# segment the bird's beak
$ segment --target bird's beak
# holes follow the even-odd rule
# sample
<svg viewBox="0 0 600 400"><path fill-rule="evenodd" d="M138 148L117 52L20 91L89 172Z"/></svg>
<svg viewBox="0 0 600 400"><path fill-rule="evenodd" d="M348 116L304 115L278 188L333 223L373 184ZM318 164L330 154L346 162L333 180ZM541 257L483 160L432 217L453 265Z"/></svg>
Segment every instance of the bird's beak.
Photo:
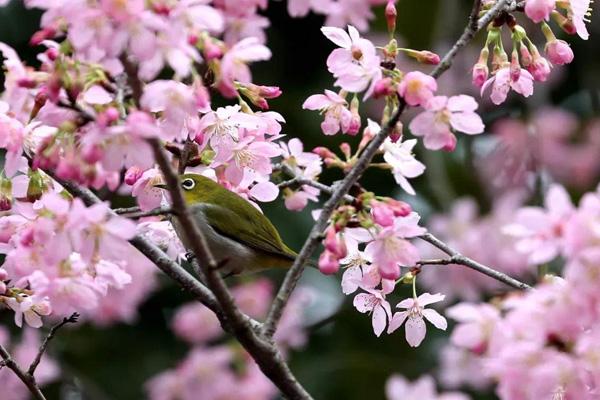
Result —
<svg viewBox="0 0 600 400"><path fill-rule="evenodd" d="M153 187L165 190L167 189L167 186L168 185L160 183L162 184L154 184Z"/></svg>

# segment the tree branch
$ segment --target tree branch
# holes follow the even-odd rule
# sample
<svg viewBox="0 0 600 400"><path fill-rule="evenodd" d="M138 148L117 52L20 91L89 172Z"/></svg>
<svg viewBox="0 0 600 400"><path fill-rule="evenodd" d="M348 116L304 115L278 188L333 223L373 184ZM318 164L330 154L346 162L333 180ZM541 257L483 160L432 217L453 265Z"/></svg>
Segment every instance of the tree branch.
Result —
<svg viewBox="0 0 600 400"><path fill-rule="evenodd" d="M518 6L517 2L513 0L498 0L481 18L477 19L481 5L481 0L474 0L473 7L469 18L469 22L462 34L449 51L445 55L441 61L430 75L437 78L450 68L454 59L458 53L460 49L468 44L480 30L484 28L495 18L502 12L507 11L514 11Z"/></svg>
<svg viewBox="0 0 600 400"><path fill-rule="evenodd" d="M252 356L261 370L278 388L289 399L307 400L312 398L292 374L276 346L272 341L267 341L253 329L250 318L240 311L219 272L220 263L225 261L217 261L210 251L205 238L193 218L180 190L178 177L171 165L161 143L157 140L150 140L155 158L162 172L170 194L176 215L194 254L199 263L208 286L213 292L233 333L238 340Z"/></svg>
<svg viewBox="0 0 600 400"><path fill-rule="evenodd" d="M316 249L330 217L341 200L347 195L349 190L357 181L365 170L391 130L395 127L406 105L401 98L399 107L385 126L371 141L346 176L331 194L330 198L324 205L318 218L294 263L288 272L273 302L264 325L263 332L269 338L275 333L277 325L281 317L286 304L298 281L309 258ZM451 66L454 58L460 49L470 42L477 32L482 29L502 12L516 6L516 0L498 0L496 4L479 19L476 26L473 21L477 16L472 16L462 35L446 55L438 66L431 74L435 79L442 74ZM472 10L478 10L481 0L476 0Z"/></svg>
<svg viewBox="0 0 600 400"><path fill-rule="evenodd" d="M78 313L74 313L69 317L64 319L59 323L52 327L41 345L35 358L29 367L27 373L33 377L36 370L50 342L53 338L59 329L65 325L71 323L75 323L78 321L79 315Z"/></svg>
<svg viewBox="0 0 600 400"><path fill-rule="evenodd" d="M34 399L39 400L46 400L46 398L40 389L34 377L30 374L24 371L12 357L6 348L0 345L0 358L2 358L4 366L12 370L19 379L26 385Z"/></svg>
<svg viewBox="0 0 600 400"><path fill-rule="evenodd" d="M431 244L451 257L449 259L433 260L426 260L419 262L420 265L433 264L440 264L444 265L451 264L459 264L467 267L489 276L514 288L522 290L531 289L531 286L509 276L464 256L457 251L446 244L430 233L427 233L419 237L419 238Z"/></svg>
<svg viewBox="0 0 600 400"><path fill-rule="evenodd" d="M112 210L119 215L132 219L136 219L145 217L156 216L161 216L175 213L171 207L159 207L151 210L143 211L138 207L129 207L127 208L117 208Z"/></svg>

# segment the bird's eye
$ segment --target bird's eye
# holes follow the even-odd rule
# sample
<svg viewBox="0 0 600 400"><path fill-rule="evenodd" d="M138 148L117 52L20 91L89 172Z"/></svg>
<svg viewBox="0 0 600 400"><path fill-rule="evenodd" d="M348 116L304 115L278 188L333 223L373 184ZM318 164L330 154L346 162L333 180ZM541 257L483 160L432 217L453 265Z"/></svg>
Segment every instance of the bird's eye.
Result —
<svg viewBox="0 0 600 400"><path fill-rule="evenodd" d="M193 179L189 178L185 179L184 179L181 184L182 188L186 190L192 190L195 186L195 182Z"/></svg>

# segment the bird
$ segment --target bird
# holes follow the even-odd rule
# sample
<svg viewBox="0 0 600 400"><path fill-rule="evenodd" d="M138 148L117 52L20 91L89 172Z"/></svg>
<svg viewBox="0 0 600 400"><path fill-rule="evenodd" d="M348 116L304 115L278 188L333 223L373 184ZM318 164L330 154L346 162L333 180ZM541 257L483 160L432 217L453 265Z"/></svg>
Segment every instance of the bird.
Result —
<svg viewBox="0 0 600 400"><path fill-rule="evenodd" d="M216 259L221 265L220 272L223 277L252 273L268 269L289 269L298 255L284 243L278 231L269 219L248 201L209 178L199 174L187 173L181 175L179 180L182 193L196 223L206 239L208 247ZM189 241L176 217L171 219L177 234L186 248L190 248ZM166 185L155 185L164 189Z"/></svg>

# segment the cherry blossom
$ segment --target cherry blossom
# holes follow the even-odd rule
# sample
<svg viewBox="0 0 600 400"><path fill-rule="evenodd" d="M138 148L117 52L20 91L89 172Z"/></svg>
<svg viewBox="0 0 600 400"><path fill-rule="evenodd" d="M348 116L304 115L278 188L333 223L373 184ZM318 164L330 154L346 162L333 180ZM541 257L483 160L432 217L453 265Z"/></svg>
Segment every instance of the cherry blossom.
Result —
<svg viewBox="0 0 600 400"><path fill-rule="evenodd" d="M437 83L434 78L419 71L411 71L404 76L398 88L398 92L404 99L408 105L414 106L423 105L433 97L434 93L437 89Z"/></svg>
<svg viewBox="0 0 600 400"><path fill-rule="evenodd" d="M342 133L348 133L351 127L352 113L348 108L348 104L344 98L334 92L325 89L325 94L319 94L310 96L303 104L303 109L317 110L324 114L325 118L321 125L321 129L325 135L335 135L341 128Z"/></svg>
<svg viewBox="0 0 600 400"><path fill-rule="evenodd" d="M373 90L374 83L381 77L380 60L376 53L374 45L367 39L361 38L355 27L348 25L348 32L336 27L325 27L321 28L322 33L340 48L333 51L327 59L328 70L337 78L335 85L340 87L344 90L351 92L361 92L369 87L365 96L367 99Z"/></svg>
<svg viewBox="0 0 600 400"><path fill-rule="evenodd" d="M492 102L497 105L503 103L506 99L511 88L516 92L526 97L533 95L533 77L529 71L521 69L518 74L516 79L511 72L509 67L503 67L497 71L491 78L487 80L481 88L481 95L491 86L492 87L491 98Z"/></svg>
<svg viewBox="0 0 600 400"><path fill-rule="evenodd" d="M426 103L425 107L426 111L420 114L411 121L409 127L413 134L417 136L424 136L424 143L427 148L433 150L443 149L449 151L454 150L457 140L450 129L472 135L481 133L485 130L482 120L475 112L478 106L476 102L471 96L461 95L451 97L439 96L433 97Z"/></svg>
<svg viewBox="0 0 600 400"><path fill-rule="evenodd" d="M385 299L385 295L392 291L394 284L388 285L381 290L372 289L367 291L369 293L360 293L355 296L353 302L354 307L361 313L372 313L372 326L376 337L381 335L392 318L391 308L389 303Z"/></svg>
<svg viewBox="0 0 600 400"><path fill-rule="evenodd" d="M418 297L406 299L398 303L396 307L406 309L406 311L397 312L393 315L388 328L388 333L392 333L397 329L406 321L405 329L407 341L411 347L418 347L426 336L426 326L424 321L424 317L437 328L445 331L447 327L447 322L445 318L436 311L432 309L424 309L427 305L438 302L443 301L445 296L439 293L434 295L427 293L423 293Z"/></svg>

